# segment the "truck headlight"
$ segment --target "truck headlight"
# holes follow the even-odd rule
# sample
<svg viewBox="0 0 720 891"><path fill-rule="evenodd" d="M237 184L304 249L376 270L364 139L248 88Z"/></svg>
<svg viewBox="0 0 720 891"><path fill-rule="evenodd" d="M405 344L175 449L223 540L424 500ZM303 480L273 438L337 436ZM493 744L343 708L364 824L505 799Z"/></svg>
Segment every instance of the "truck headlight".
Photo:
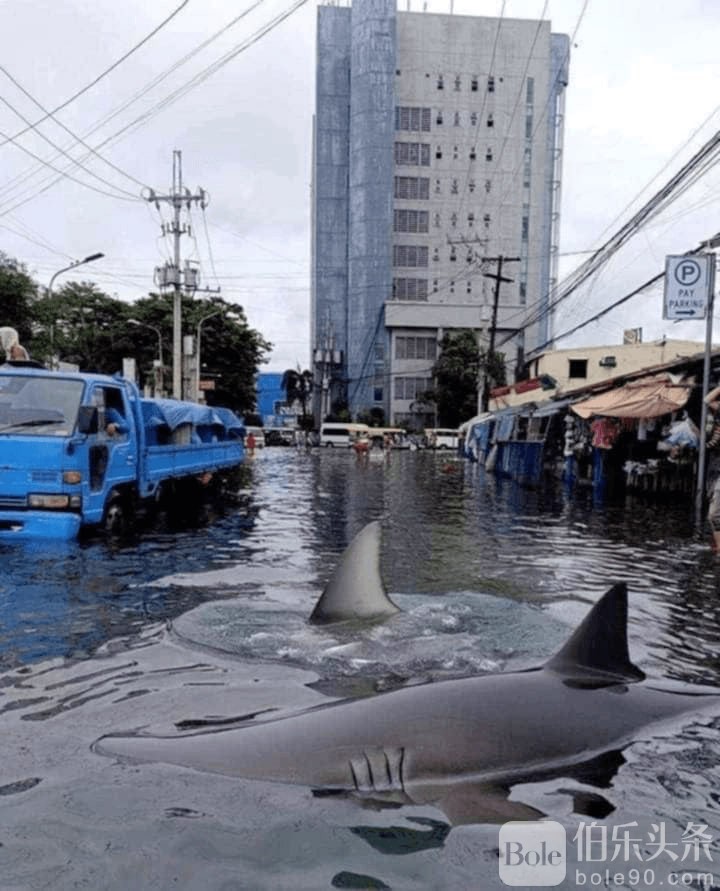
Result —
<svg viewBox="0 0 720 891"><path fill-rule="evenodd" d="M59 510L68 509L70 506L70 497L66 494L44 494L38 493L28 495L28 503L30 508L41 509Z"/></svg>

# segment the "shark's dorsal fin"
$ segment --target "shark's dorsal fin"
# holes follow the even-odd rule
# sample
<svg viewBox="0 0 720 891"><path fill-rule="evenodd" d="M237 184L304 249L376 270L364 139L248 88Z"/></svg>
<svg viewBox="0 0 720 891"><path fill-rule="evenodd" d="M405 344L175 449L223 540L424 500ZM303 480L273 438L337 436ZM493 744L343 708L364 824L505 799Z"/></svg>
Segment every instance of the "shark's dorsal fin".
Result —
<svg viewBox="0 0 720 891"><path fill-rule="evenodd" d="M370 619L387 617L399 611L387 595L380 574L380 522L374 521L366 525L351 542L313 611L309 621L320 624L353 619Z"/></svg>
<svg viewBox="0 0 720 891"><path fill-rule="evenodd" d="M630 661L627 640L627 585L621 582L609 589L593 607L560 651L544 667L570 679L606 679L611 682L631 682L643 680L646 675Z"/></svg>

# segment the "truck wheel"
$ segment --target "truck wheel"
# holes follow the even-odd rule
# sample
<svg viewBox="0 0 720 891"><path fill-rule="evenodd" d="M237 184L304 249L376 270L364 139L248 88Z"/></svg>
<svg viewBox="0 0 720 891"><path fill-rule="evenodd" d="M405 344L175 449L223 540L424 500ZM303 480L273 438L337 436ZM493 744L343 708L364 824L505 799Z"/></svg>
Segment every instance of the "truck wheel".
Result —
<svg viewBox="0 0 720 891"><path fill-rule="evenodd" d="M117 494L109 500L106 509L103 523L105 531L109 536L118 537L125 535L128 531L129 527L129 519L127 501Z"/></svg>

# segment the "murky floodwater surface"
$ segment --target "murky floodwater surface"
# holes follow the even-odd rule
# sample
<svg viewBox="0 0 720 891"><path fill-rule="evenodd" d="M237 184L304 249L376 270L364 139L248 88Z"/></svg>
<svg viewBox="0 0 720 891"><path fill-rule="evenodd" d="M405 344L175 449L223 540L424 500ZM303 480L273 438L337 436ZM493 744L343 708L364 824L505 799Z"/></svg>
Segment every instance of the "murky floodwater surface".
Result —
<svg viewBox="0 0 720 891"><path fill-rule="evenodd" d="M597 598L615 581L627 581L630 592L629 650L650 677L720 687L720 562L692 529L688 505L634 502L594 505L591 492L527 491L446 454L394 453L389 460L358 460L350 452L267 449L249 462L239 500L205 526L175 531L148 530L135 542L117 546L95 538L81 543L1 546L0 602L0 719L5 751L0 767L0 871L2 888L492 888L499 887L496 825L452 820L439 806L315 795L307 788L199 773L165 764L123 764L91 752L90 744L104 733L142 729L155 733L216 729L266 709L295 710L345 696L361 696L417 683L525 668L540 664L560 646ZM561 822L571 840L583 821L606 829L635 822L641 838L663 823L668 840L678 841L690 822L707 827L716 861L720 856L720 722L713 714L691 717L646 734L595 773L523 782L510 797ZM382 577L402 612L387 622L365 626L309 626L306 619L345 546L366 522L382 521ZM675 864L658 855L649 863L624 864L654 869L655 887ZM604 887L654 887L627 879ZM571 842L573 870L584 865ZM707 860L687 868L713 871ZM562 888L578 886L570 871Z"/></svg>

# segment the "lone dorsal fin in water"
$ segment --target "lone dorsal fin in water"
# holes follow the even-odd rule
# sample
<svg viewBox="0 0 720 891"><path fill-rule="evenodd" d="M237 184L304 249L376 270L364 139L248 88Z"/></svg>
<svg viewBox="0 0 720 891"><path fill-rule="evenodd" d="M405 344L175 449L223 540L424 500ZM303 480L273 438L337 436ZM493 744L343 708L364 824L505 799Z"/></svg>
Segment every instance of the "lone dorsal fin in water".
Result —
<svg viewBox="0 0 720 891"><path fill-rule="evenodd" d="M585 618L559 652L545 664L545 668L571 679L595 678L621 682L633 682L645 679L645 674L630 661L627 638L627 586L622 582L611 587L593 607Z"/></svg>
<svg viewBox="0 0 720 891"><path fill-rule="evenodd" d="M387 617L399 611L397 607L388 597L380 576L380 522L374 521L366 525L350 543L333 575L324 590L310 618L311 622L319 624L356 619L364 620Z"/></svg>

